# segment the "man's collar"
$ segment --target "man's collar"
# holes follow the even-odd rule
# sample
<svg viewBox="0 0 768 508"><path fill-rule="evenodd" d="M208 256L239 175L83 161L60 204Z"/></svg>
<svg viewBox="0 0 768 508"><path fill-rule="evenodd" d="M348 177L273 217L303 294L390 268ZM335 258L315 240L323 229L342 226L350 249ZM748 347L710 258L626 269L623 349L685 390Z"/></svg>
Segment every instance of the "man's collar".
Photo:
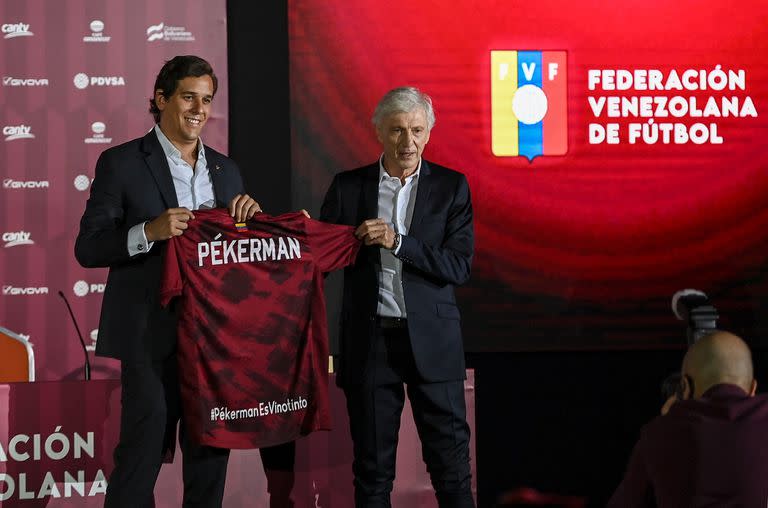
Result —
<svg viewBox="0 0 768 508"><path fill-rule="evenodd" d="M181 159L181 152L168 138L162 131L159 124L155 124L154 130L160 143L162 149L166 156L167 157L173 159ZM206 162L204 146L201 138L198 138L198 143L197 147L198 153L198 161Z"/></svg>
<svg viewBox="0 0 768 508"><path fill-rule="evenodd" d="M391 178L395 178L388 174L384 166L383 162L384 154L382 153L379 159L379 176L378 181L380 182L386 177ZM420 172L421 167L423 159L420 158L419 163L415 171L405 179L408 180L413 177L417 177Z"/></svg>

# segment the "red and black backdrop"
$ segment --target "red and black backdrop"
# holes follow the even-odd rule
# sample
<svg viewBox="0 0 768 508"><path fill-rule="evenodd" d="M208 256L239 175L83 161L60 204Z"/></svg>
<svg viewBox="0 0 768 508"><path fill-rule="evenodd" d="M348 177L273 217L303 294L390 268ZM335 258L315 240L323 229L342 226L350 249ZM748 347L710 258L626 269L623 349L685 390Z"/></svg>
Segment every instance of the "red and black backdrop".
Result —
<svg viewBox="0 0 768 508"><path fill-rule="evenodd" d="M652 1L641 4L593 2L402 1L349 3L338 0L295 0L289 2L292 193L295 207L319 206L333 173L375 161L380 152L369 120L378 99L393 86L417 86L433 97L437 118L425 158L465 172L470 182L475 210L476 254L471 282L461 291L464 328L469 351L668 347L682 342L682 333L670 310L670 298L676 290L691 287L706 291L721 314L720 324L755 341L768 335L767 307L768 213L764 205L768 187L768 152L765 148L768 71L763 56L768 48L765 2L748 0L735 7L717 1ZM493 155L491 51L565 51L567 64L556 76L567 81L567 153L530 158ZM590 138L590 124L617 131L617 142ZM630 143L630 132L656 129L662 134L657 141L641 137ZM651 110L621 111L622 101L652 104ZM542 120L545 133L554 111ZM590 71L602 79L590 86ZM663 75L659 89L653 75ZM671 129L667 144L662 132Z"/></svg>

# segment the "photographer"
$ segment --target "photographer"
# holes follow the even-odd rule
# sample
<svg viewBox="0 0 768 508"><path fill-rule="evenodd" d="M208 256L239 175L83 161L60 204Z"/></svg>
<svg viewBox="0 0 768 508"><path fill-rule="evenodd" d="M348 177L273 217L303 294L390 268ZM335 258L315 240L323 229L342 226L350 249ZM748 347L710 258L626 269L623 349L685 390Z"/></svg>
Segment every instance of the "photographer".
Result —
<svg viewBox="0 0 768 508"><path fill-rule="evenodd" d="M768 425L768 395L755 396L756 387L750 350L743 340L729 332L717 331L701 338L690 347L683 360L679 391L673 395L666 413L654 419L642 429L640 439L633 450L625 477L608 503L608 508L704 506L764 507L768 498L768 440L764 439Z"/></svg>

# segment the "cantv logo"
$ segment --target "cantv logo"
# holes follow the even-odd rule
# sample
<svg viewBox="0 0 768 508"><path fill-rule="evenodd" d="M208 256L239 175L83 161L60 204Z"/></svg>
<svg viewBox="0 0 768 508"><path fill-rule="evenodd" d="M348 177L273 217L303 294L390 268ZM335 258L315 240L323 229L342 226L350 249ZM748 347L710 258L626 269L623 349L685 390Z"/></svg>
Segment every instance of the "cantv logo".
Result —
<svg viewBox="0 0 768 508"><path fill-rule="evenodd" d="M79 280L74 284L73 289L74 294L79 297L83 297L91 293L104 293L106 285L105 283L92 283L90 285L87 281Z"/></svg>
<svg viewBox="0 0 768 508"><path fill-rule="evenodd" d="M23 23L17 23L13 24L4 24L0 27L0 31L5 34L4 38L7 39L23 36L32 36L35 34L29 30L30 26L31 25Z"/></svg>
<svg viewBox="0 0 768 508"><path fill-rule="evenodd" d="M20 245L33 245L34 242L31 238L31 233L23 231L16 232L7 232L3 233L2 237L2 241L5 242L4 248L8 248Z"/></svg>
<svg viewBox="0 0 768 508"><path fill-rule="evenodd" d="M567 151L567 64L565 51L535 51L493 50L491 56L492 153L497 157L524 156L531 162L535 156L564 155Z"/></svg>
<svg viewBox="0 0 768 508"><path fill-rule="evenodd" d="M31 127L22 124L17 126L4 126L2 133L5 137L5 142L21 139L34 139L35 135L31 133Z"/></svg>
<svg viewBox="0 0 768 508"><path fill-rule="evenodd" d="M90 86L125 86L125 80L123 76L89 76L84 73L79 73L74 76L73 82L76 88L80 89L84 89Z"/></svg>
<svg viewBox="0 0 768 508"><path fill-rule="evenodd" d="M3 296L20 296L41 295L50 293L47 287L16 287L9 285L4 285L2 289Z"/></svg>

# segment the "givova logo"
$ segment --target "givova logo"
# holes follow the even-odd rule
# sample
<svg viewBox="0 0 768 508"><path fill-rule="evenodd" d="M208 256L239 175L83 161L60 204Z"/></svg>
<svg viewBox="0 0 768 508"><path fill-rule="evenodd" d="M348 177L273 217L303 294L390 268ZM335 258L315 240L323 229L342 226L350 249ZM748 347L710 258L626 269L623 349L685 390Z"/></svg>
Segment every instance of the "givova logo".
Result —
<svg viewBox="0 0 768 508"><path fill-rule="evenodd" d="M2 288L2 294L5 296L23 296L48 294L49 292L48 287L16 287L9 285L4 285Z"/></svg>
<svg viewBox="0 0 768 508"><path fill-rule="evenodd" d="M10 178L3 179L3 189L33 189L50 188L50 183L46 180L36 181L30 180L28 181L14 180Z"/></svg>
<svg viewBox="0 0 768 508"><path fill-rule="evenodd" d="M493 50L491 56L492 153L497 156L524 156L531 160L538 155L564 155L567 151L567 68L565 51L529 51Z"/></svg>
<svg viewBox="0 0 768 508"><path fill-rule="evenodd" d="M3 86L16 87L30 87L49 86L49 80L46 78L16 78L12 76L3 76L2 81Z"/></svg>

